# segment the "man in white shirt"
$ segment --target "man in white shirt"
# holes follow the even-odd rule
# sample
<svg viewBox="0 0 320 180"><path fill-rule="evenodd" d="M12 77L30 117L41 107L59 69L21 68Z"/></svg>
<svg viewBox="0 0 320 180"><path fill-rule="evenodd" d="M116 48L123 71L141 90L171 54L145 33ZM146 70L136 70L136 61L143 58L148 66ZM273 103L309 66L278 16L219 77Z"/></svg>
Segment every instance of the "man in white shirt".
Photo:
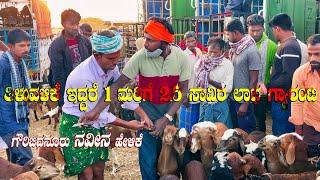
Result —
<svg viewBox="0 0 320 180"><path fill-rule="evenodd" d="M189 31L185 33L184 38L187 48L183 51L188 57L188 62L190 66L191 74L191 79L189 80L188 87L189 89L197 87L195 85L195 77L194 72L193 70L195 65L198 60L202 55L202 53L200 49L196 47L197 41L196 33L192 31ZM190 133L192 125L198 122L199 117L200 103L198 102L191 102L185 101L181 106L179 112L179 128L186 128Z"/></svg>

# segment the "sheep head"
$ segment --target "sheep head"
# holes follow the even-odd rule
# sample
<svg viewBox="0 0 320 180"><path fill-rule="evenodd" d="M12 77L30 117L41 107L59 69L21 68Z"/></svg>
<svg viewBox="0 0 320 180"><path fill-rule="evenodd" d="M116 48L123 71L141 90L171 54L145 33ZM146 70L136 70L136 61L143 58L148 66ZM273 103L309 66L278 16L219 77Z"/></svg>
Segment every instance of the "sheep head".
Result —
<svg viewBox="0 0 320 180"><path fill-rule="evenodd" d="M243 138L236 130L232 129L228 129L228 130L224 132L224 134L221 139L220 143L218 146L217 151L221 151L236 152L240 154L241 155L243 155L245 151L244 139Z"/></svg>
<svg viewBox="0 0 320 180"><path fill-rule="evenodd" d="M25 171L30 171L30 170L36 173L39 177L41 179L51 178L59 175L60 172L58 168L52 163L48 161L43 158L39 157L35 158L33 158L24 165L23 167Z"/></svg>
<svg viewBox="0 0 320 180"><path fill-rule="evenodd" d="M263 149L266 154L268 161L272 162L277 161L278 161L283 165L286 167L288 167L288 165L285 159L284 153L283 152L280 146L281 145L280 140L280 139L276 137L271 135L267 135L266 137L259 141L258 146Z"/></svg>
<svg viewBox="0 0 320 180"><path fill-rule="evenodd" d="M244 156L242 158L244 161L245 162L243 166L243 171L246 177L250 172L250 174L261 175L267 172L264 166L258 158L252 155L248 154Z"/></svg>
<svg viewBox="0 0 320 180"><path fill-rule="evenodd" d="M167 125L164 130L162 141L164 143L168 145L172 145L177 132L177 128L173 125Z"/></svg>
<svg viewBox="0 0 320 180"><path fill-rule="evenodd" d="M201 138L199 132L200 128L194 128L191 133L190 149L192 153L196 153L197 151L201 149Z"/></svg>
<svg viewBox="0 0 320 180"><path fill-rule="evenodd" d="M280 141L280 146L282 150L285 154L285 159L288 165L292 165L294 162L296 158L296 154L295 153L296 147L299 142L302 142L302 137L299 135L295 133L291 133L282 135L279 137Z"/></svg>
<svg viewBox="0 0 320 180"><path fill-rule="evenodd" d="M184 154L185 148L189 141L190 136L186 129L185 128L181 128L178 132L176 136L175 143L174 142L174 147L177 152L180 156Z"/></svg>

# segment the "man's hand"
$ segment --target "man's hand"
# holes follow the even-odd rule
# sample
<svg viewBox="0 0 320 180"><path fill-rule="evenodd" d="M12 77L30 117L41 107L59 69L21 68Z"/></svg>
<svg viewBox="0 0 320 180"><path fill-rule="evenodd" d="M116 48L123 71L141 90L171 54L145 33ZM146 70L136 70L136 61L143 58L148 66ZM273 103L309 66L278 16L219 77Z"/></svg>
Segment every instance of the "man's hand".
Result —
<svg viewBox="0 0 320 180"><path fill-rule="evenodd" d="M155 130L149 133L152 135L158 137L162 136L162 134L166 126L170 124L168 119L165 117L163 117L161 118L157 120L156 119L155 126Z"/></svg>
<svg viewBox="0 0 320 180"><path fill-rule="evenodd" d="M141 118L141 123L142 121L145 125L145 127L144 128L148 130L152 130L154 128L154 124L153 123L149 118L147 115L142 117Z"/></svg>
<svg viewBox="0 0 320 180"><path fill-rule="evenodd" d="M91 121L95 121L99 117L100 113L94 109L90 111L85 113L80 117L78 122L81 123L86 123Z"/></svg>
<svg viewBox="0 0 320 180"><path fill-rule="evenodd" d="M259 83L258 82L257 87L260 87L260 91L262 95L266 95L268 93L267 90L267 89L264 83Z"/></svg>
<svg viewBox="0 0 320 180"><path fill-rule="evenodd" d="M128 128L135 130L143 129L145 126L145 122L143 121L139 122L141 121L134 120L132 120L128 122Z"/></svg>
<svg viewBox="0 0 320 180"><path fill-rule="evenodd" d="M237 115L240 117L242 117L246 115L248 108L248 104L246 103L242 103L244 104L241 104L238 110Z"/></svg>

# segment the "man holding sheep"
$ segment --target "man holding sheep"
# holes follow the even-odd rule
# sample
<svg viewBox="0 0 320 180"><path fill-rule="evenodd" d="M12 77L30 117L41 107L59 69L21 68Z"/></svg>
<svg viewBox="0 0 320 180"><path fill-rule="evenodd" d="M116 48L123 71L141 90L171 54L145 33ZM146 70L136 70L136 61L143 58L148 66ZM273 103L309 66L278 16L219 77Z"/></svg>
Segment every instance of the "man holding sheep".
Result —
<svg viewBox="0 0 320 180"><path fill-rule="evenodd" d="M320 156L320 121L319 116L320 102L319 95L315 102L309 102L307 101L303 102L297 101L292 103L291 116L288 120L295 125L295 130L298 134L303 135L305 141L308 146L308 153L309 157ZM299 67L295 72L293 76L292 84L292 88L306 89L311 88L315 88L319 94L320 90L320 34L317 34L310 37L307 44L308 50L309 62Z"/></svg>

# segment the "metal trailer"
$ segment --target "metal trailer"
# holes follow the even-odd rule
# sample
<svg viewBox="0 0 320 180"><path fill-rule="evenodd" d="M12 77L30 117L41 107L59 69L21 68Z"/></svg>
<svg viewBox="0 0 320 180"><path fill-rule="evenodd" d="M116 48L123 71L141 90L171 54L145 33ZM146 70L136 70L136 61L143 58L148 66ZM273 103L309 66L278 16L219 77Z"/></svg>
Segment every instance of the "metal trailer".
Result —
<svg viewBox="0 0 320 180"><path fill-rule="evenodd" d="M44 73L48 73L48 69L50 65L50 62L48 56L48 49L51 42L51 38L49 37L42 39L38 39L37 33L35 17L31 10L31 4L29 0L10 0L7 2L0 2L0 40L7 44L8 40L7 36L9 31L17 28L22 29L29 33L31 37L31 42L30 53L25 58L28 70L31 83L38 83L43 82ZM25 25L25 22L21 23L21 19L14 20L15 16L11 16L4 15L1 11L7 14L6 10L13 7L19 10L26 6L27 7L32 16L31 15L32 20ZM10 19L13 22L9 22Z"/></svg>

